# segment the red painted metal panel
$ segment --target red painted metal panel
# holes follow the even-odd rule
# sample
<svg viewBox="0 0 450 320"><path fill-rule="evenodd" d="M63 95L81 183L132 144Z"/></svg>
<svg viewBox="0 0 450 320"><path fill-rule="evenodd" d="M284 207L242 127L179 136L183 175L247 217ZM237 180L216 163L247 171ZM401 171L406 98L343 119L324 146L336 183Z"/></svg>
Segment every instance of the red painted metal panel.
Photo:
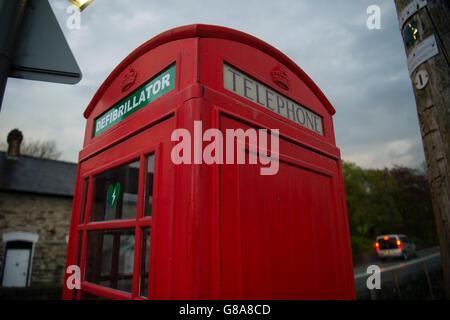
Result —
<svg viewBox="0 0 450 320"><path fill-rule="evenodd" d="M124 69L139 57L148 52L150 52L165 44L178 40L194 38L210 38L231 40L237 43L242 43L253 47L265 53L286 66L296 74L317 94L332 116L336 112L326 97L317 86L299 66L277 49L257 38L248 34L232 29L220 26L197 24L193 24L172 29L162 33L152 38L140 46L135 50L120 63L108 77L96 93L91 102L85 111L84 116L88 118L98 102L102 97L105 91ZM197 67L198 60L193 64ZM183 52L186 49L182 48Z"/></svg>
<svg viewBox="0 0 450 320"><path fill-rule="evenodd" d="M223 72L222 67L223 63L227 63L246 74L259 81L265 84L286 97L305 106L311 110L322 116L324 123L325 140L335 145L334 132L332 125L331 116L332 114L326 104L321 101L321 92L310 87L306 81L288 67L290 65L283 65L271 56L246 44L233 42L233 41L221 39L201 39L200 48L201 61L200 72L201 82L212 89L231 95L238 100L259 110L263 110L270 113L280 120L293 123L293 121L288 120L263 107L254 101L252 102L225 89L223 85ZM284 68L290 83L289 91L275 84L271 76L271 71L278 66ZM210 72L215 69L218 72ZM301 130L307 130L302 127Z"/></svg>
<svg viewBox="0 0 450 320"><path fill-rule="evenodd" d="M135 229L135 245L132 290L128 293L83 281L81 292L75 297L83 298L83 292L112 299L140 299L139 274L143 253L139 250L143 227L151 227L148 299L351 299L355 297L351 253L339 150L335 145L332 117L334 109L320 90L305 73L286 56L268 44L248 34L222 27L202 25L191 25L170 30L147 41L119 64L101 86L84 113L87 121L84 145L80 153L66 266L79 263L84 278L88 233L97 230ZM188 130L193 145L195 137L194 121L201 121L203 132L210 128L219 128L223 134L227 128L279 129L280 165L277 175L260 176L260 164L173 164L170 151L177 144L170 139L173 130L180 128ZM134 160L140 161L137 197L136 219L90 222L94 176ZM320 115L323 122L323 136L255 102L224 88L223 63L227 63L279 95ZM162 71L175 62L175 88L93 139L94 120ZM152 217L142 217L144 203L145 155L155 153ZM277 86L271 72L279 66L289 80L289 87ZM130 89L122 90L124 78L131 67L138 74ZM65 287L63 297L70 300L75 296ZM84 200L87 204L84 221L80 221ZM87 197L83 197L86 178L89 182ZM209 143L200 141L203 148Z"/></svg>
<svg viewBox="0 0 450 320"><path fill-rule="evenodd" d="M336 160L330 159L282 140L280 144L280 167L277 175L269 176L261 176L259 172L260 165L222 165L221 170L221 213L223 298L264 299L352 299L354 295L351 289L353 281L353 271L348 265L348 242L344 241L347 231L345 224L346 215L339 198L340 191L339 186L338 164ZM241 128L245 130L250 127L227 117L221 117L221 130ZM226 192L232 188L233 192Z"/></svg>

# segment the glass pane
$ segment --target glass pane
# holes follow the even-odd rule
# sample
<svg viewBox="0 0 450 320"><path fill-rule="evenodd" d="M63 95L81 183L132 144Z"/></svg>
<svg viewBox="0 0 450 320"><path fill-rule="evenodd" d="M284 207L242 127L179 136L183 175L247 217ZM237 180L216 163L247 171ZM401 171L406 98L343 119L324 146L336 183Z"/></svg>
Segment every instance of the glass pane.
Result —
<svg viewBox="0 0 450 320"><path fill-rule="evenodd" d="M144 216L151 216L152 214L152 208L153 190L154 168L154 154L147 156L147 172L145 180L146 180L145 187L145 197Z"/></svg>
<svg viewBox="0 0 450 320"><path fill-rule="evenodd" d="M139 169L139 160L131 163L115 168L98 175L93 178L93 203L90 216L90 221L99 221L123 219L132 219L136 218Z"/></svg>
<svg viewBox="0 0 450 320"><path fill-rule="evenodd" d="M379 242L379 248L382 249L395 249L398 247L396 241L398 240L394 238L390 238L387 240L381 239L377 242Z"/></svg>
<svg viewBox="0 0 450 320"><path fill-rule="evenodd" d="M78 266L80 266L81 254L82 247L83 233L84 232L80 231L78 233L78 242L77 255L76 262Z"/></svg>
<svg viewBox="0 0 450 320"><path fill-rule="evenodd" d="M119 229L117 230L110 230L88 231L88 238L85 271L85 280L92 283L98 284L103 286L128 292L131 292L134 257L134 229Z"/></svg>
<svg viewBox="0 0 450 320"><path fill-rule="evenodd" d="M85 179L84 181L83 198L82 207L82 211L80 220L80 224L82 224L84 223L84 219L86 207L86 203L87 195L88 191L89 179Z"/></svg>
<svg viewBox="0 0 450 320"><path fill-rule="evenodd" d="M140 296L144 297L148 297L148 286L149 270L150 236L150 228L144 228L142 234L141 260L140 277Z"/></svg>

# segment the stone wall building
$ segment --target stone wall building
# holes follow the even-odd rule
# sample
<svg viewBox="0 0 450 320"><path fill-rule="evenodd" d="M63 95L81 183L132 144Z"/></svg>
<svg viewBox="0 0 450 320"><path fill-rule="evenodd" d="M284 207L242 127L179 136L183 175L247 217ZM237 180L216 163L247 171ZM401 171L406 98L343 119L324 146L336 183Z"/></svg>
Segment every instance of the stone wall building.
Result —
<svg viewBox="0 0 450 320"><path fill-rule="evenodd" d="M20 142L14 147L12 141L8 141L9 145L8 152L0 152L0 255L1 287L15 287L28 286L32 283L45 282L63 282L67 245L76 173L76 163L71 163L60 161L23 156L19 154Z"/></svg>

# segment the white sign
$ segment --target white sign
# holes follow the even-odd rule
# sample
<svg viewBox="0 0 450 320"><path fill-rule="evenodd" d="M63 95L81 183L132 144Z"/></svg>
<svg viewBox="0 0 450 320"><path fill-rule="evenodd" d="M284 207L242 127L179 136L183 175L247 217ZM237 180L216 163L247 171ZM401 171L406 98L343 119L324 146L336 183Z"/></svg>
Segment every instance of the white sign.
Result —
<svg viewBox="0 0 450 320"><path fill-rule="evenodd" d="M321 116L311 111L269 88L269 87L237 70L224 62L223 67L224 88L242 97L268 109L300 125L321 135L323 135L323 121Z"/></svg>
<svg viewBox="0 0 450 320"><path fill-rule="evenodd" d="M427 71L423 69L418 71L415 77L415 84L416 88L420 90L424 88L427 84L428 83L429 75Z"/></svg>
<svg viewBox="0 0 450 320"><path fill-rule="evenodd" d="M410 17L423 7L427 5L427 0L413 0L402 10L399 16L399 26L401 31L402 29L404 24L408 19Z"/></svg>
<svg viewBox="0 0 450 320"><path fill-rule="evenodd" d="M410 74L411 75L418 66L432 57L438 54L438 49L435 37L436 36L432 35L427 38L414 47L410 52L407 58L408 69Z"/></svg>

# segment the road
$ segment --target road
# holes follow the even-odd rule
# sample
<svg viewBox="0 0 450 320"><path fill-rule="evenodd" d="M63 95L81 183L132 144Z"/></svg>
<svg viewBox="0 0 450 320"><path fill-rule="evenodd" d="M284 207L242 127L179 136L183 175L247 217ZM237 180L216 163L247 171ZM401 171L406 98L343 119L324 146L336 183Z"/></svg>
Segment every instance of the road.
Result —
<svg viewBox="0 0 450 320"><path fill-rule="evenodd" d="M394 299L399 297L398 291L402 288L408 288L408 291L421 291L426 297L429 291L425 288L418 288L417 279L421 278L425 279L425 268L424 261L426 261L426 267L430 273L441 267L440 250L438 246L417 251L417 258L412 258L406 261L400 259L383 261L377 260L366 264L355 266L354 270L355 286L357 299L370 299L370 294L367 288L367 279L371 274L367 274L367 268L372 265L380 266L380 277L382 290L377 290L377 295L383 294L385 299ZM404 289L402 289L403 295L405 295Z"/></svg>
<svg viewBox="0 0 450 320"><path fill-rule="evenodd" d="M367 268L371 265L375 265L379 266L382 272L390 271L391 270L408 266L440 255L440 247L433 247L417 251L417 258L411 258L406 261L400 259L390 260L383 262L379 260L375 261L371 263L358 266L354 266L354 274L356 279L367 276Z"/></svg>

